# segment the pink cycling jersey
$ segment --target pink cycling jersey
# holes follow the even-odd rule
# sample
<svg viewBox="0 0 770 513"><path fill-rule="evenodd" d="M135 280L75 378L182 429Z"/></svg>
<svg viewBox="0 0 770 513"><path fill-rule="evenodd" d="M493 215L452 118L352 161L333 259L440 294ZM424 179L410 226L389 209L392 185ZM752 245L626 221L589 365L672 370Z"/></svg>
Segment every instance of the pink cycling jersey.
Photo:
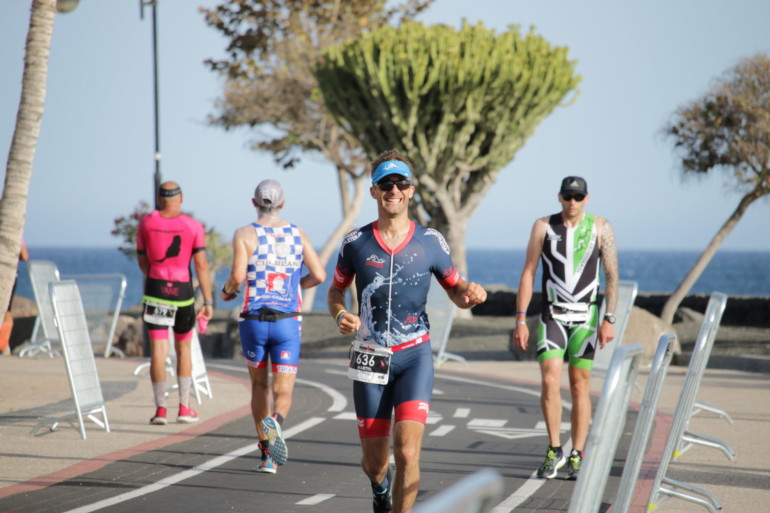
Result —
<svg viewBox="0 0 770 513"><path fill-rule="evenodd" d="M191 255L205 249L205 236L202 224L188 216L183 214L173 218L163 218L157 210L141 218L137 234L137 251L141 254L146 254L150 265L148 278L154 279L185 283L191 281L190 268Z"/></svg>

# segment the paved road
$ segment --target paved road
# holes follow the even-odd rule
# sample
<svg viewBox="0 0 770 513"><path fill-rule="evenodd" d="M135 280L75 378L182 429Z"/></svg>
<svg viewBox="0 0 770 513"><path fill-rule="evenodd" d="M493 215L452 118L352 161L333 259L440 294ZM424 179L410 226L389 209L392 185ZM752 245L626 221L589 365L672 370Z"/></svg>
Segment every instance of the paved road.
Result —
<svg viewBox="0 0 770 513"><path fill-rule="evenodd" d="M205 512L214 511L349 512L370 511L368 485L359 468L360 453L350 399L350 382L344 374L344 361L333 358L304 359L292 413L286 424L291 459L276 476L256 474L257 450L253 424L248 411L248 381L241 361L218 360L207 362L215 395L198 406L203 420L195 425L150 426L147 422L152 409L149 378L130 373L142 360L96 359L112 428L109 434L88 423L88 440L81 440L77 431L66 424L54 432L42 431L39 436L28 436L37 420L63 414L72 404L62 359L0 358L0 512L131 511ZM542 460L546 440L538 404L538 370L532 362L472 361L466 366L449 362L438 371L432 409L423 449L421 501L483 467L499 471L505 479L504 497L494 513L567 511L574 482L561 479L546 481L529 479ZM691 424L697 430L727 441L739 454L733 463L716 450L693 448L671 469L673 478L704 487L721 499L726 511L763 511L768 495L770 448L764 441L770 421L766 392L770 389L769 375L710 369L701 385L699 399L731 412L736 424L701 414ZM673 367L666 380L660 406L663 422L675 405L687 369ZM609 511L623 460L622 448L615 460L601 511ZM699 505L673 500L658 509L666 513L703 511ZM621 446L627 443L634 416L632 408ZM662 444L665 433L655 434L651 449ZM592 388L597 400L602 380L594 378Z"/></svg>
<svg viewBox="0 0 770 513"><path fill-rule="evenodd" d="M113 512L160 511L186 513L197 511L226 511L337 512L369 511L370 492L359 466L360 453L349 383L343 362L336 360L304 361L290 420L285 427L290 449L290 461L274 476L252 472L258 462L252 420L246 414L208 433L116 462L97 470L30 493L16 495L0 500L0 511L77 512L96 511ZM465 476L481 468L493 468L504 476L506 495L521 489L541 462L547 441L540 415L538 389L496 379L438 372L429 422L426 431L422 460L421 499L444 489ZM574 483L558 478L538 488L516 512L543 511L542 506L564 511ZM236 376L244 374L243 366L238 362L212 363L208 368Z"/></svg>

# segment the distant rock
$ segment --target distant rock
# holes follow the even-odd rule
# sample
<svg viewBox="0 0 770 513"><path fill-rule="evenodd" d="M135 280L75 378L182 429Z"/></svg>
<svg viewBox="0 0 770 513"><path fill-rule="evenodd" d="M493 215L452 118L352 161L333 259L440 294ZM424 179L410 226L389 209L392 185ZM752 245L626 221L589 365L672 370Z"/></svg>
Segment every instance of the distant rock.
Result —
<svg viewBox="0 0 770 513"><path fill-rule="evenodd" d="M677 334L676 330L671 326L664 323L660 318L641 308L637 307L633 307L623 339L623 345L639 342L643 344L644 350L643 365L650 366L654 357L661 335L666 334ZM673 354L677 355L681 354L681 347L678 337L673 349Z"/></svg>
<svg viewBox="0 0 770 513"><path fill-rule="evenodd" d="M11 312L15 318L24 317L37 317L38 312L35 301L23 296L14 295L11 307Z"/></svg>
<svg viewBox="0 0 770 513"><path fill-rule="evenodd" d="M674 323L695 323L701 326L706 316L702 313L693 309L686 307L681 307L677 309L674 318Z"/></svg>

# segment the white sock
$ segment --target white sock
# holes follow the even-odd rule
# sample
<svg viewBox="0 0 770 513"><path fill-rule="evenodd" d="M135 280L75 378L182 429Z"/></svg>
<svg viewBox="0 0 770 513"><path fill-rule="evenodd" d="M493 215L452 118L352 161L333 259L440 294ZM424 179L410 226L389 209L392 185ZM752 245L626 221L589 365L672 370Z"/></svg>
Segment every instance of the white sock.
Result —
<svg viewBox="0 0 770 513"><path fill-rule="evenodd" d="M180 404L186 407L189 407L189 399L192 380L191 376L178 376L179 396Z"/></svg>
<svg viewBox="0 0 770 513"><path fill-rule="evenodd" d="M166 407L166 381L162 382L152 382L153 392L156 406L161 407Z"/></svg>

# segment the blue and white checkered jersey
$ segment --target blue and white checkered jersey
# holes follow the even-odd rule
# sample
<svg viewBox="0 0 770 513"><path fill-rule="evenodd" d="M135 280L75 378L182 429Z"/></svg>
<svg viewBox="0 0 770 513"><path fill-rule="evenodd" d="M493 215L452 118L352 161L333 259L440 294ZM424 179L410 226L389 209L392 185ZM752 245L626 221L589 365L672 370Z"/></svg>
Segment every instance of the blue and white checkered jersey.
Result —
<svg viewBox="0 0 770 513"><path fill-rule="evenodd" d="M258 239L257 248L249 258L247 269L247 287L242 312L251 313L265 307L284 312L299 312L301 305L301 296L300 281L303 269L303 245L299 228L292 224L282 227L271 227L252 223Z"/></svg>

